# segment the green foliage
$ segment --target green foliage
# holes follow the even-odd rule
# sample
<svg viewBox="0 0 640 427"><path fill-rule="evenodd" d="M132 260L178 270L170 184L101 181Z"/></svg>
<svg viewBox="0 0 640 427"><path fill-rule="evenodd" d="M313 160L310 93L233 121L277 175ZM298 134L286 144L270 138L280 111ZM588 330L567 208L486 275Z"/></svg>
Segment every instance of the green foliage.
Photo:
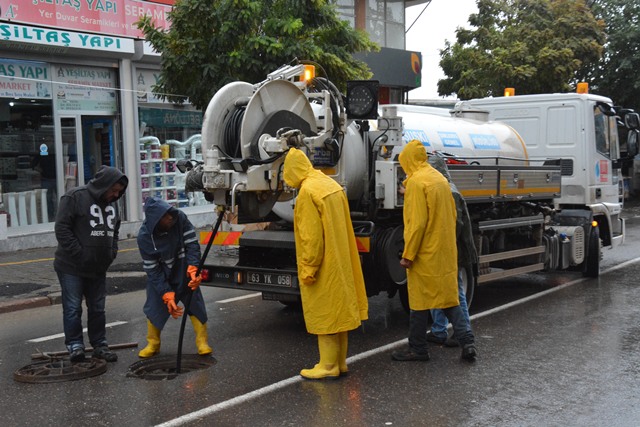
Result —
<svg viewBox="0 0 640 427"><path fill-rule="evenodd" d="M478 13L470 15L469 22L475 29L458 28L456 35L457 41L453 44L447 41L444 49L440 51L441 59L440 64L447 78L438 81L438 91L440 95L450 95L454 93L461 99L489 96L501 96L505 87L514 87L517 94L524 94L568 91L597 63L602 54L604 39L604 22L596 20L582 0L477 0Z"/></svg>
<svg viewBox="0 0 640 427"><path fill-rule="evenodd" d="M185 98L171 94L186 95L191 103L198 108L204 109L215 92L227 83L238 80L254 83L264 80L267 74L297 58L317 62L327 72L327 77L343 90L347 80L369 78L371 74L366 64L353 58L352 53L378 49L365 32L352 29L347 22L339 19L333 3L325 0L178 0L169 14L171 28L166 31L157 28L150 17L144 17L138 23L146 38L156 50L162 54L162 72L158 83L153 90L164 98L174 102L184 102Z"/></svg>
<svg viewBox="0 0 640 427"><path fill-rule="evenodd" d="M640 2L625 0L593 0L591 6L594 13L598 18L603 19L606 25L607 40L603 57L593 74L592 92L610 97L617 104L640 112L640 79L638 75L640 68L640 19Z"/></svg>

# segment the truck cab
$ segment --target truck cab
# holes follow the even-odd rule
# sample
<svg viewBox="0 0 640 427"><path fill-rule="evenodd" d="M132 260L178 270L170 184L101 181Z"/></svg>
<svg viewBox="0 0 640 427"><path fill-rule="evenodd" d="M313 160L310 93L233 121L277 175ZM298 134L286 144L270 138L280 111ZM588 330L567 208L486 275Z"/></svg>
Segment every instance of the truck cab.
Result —
<svg viewBox="0 0 640 427"><path fill-rule="evenodd" d="M619 166L620 152L616 115L611 99L593 94L565 93L559 94L526 95L476 99L459 102L454 109L453 115L460 115L468 111L480 110L488 112L489 120L503 122L512 127L522 136L530 159L561 158L562 172L562 194L554 201L558 210L589 210L593 220L598 222L599 233L603 246L614 247L623 243L625 232L624 219L620 217L623 204L623 182Z"/></svg>

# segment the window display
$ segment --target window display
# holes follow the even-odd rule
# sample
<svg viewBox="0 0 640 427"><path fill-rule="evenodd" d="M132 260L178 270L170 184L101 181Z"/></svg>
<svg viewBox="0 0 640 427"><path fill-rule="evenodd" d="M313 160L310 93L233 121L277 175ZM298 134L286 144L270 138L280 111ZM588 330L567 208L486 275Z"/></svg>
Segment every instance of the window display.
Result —
<svg viewBox="0 0 640 427"><path fill-rule="evenodd" d="M8 215L8 227L15 227L45 223L54 221L58 197L56 189L56 155L52 117L52 101L24 98L0 98L0 176L2 192L2 211Z"/></svg>

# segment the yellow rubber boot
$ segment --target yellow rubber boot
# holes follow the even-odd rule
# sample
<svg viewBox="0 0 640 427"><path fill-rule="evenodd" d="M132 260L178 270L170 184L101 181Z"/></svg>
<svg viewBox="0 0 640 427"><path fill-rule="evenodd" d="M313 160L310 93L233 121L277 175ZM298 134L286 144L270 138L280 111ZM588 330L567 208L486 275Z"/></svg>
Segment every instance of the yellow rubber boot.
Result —
<svg viewBox="0 0 640 427"><path fill-rule="evenodd" d="M192 315L191 314L190 318L192 322L196 336L195 341L199 356L200 355L207 355L212 353L212 348L208 344L208 335L206 325L202 323L198 320L196 316Z"/></svg>
<svg viewBox="0 0 640 427"><path fill-rule="evenodd" d="M148 332L147 335L147 346L139 352L139 358L148 358L153 356L159 353L161 341L160 340L160 335L161 331L153 325L151 321L147 319Z"/></svg>
<svg viewBox="0 0 640 427"><path fill-rule="evenodd" d="M340 375L344 375L348 374L348 369L346 361L347 356L348 342L348 332L346 331L338 334L339 337L340 347L339 359L338 359Z"/></svg>
<svg viewBox="0 0 640 427"><path fill-rule="evenodd" d="M340 341L339 334L334 334L330 335L318 335L318 345L320 356L320 361L311 369L304 369L299 372L301 376L307 379L334 379L339 377L340 371L338 364L338 360L340 356Z"/></svg>

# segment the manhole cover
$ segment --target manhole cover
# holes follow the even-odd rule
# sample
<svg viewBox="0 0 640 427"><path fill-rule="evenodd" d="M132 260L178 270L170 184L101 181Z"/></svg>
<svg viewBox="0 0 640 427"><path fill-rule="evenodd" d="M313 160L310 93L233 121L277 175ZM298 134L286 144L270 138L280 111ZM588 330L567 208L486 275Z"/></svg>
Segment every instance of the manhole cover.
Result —
<svg viewBox="0 0 640 427"><path fill-rule="evenodd" d="M176 356L158 356L136 362L130 365L127 377L139 378L151 380L157 380L174 379L179 375L176 371L177 360ZM188 355L182 355L181 364L181 375L192 371L206 369L212 366L216 363L216 359L210 356Z"/></svg>
<svg viewBox="0 0 640 427"><path fill-rule="evenodd" d="M102 374L107 371L107 363L105 360L92 358L84 361L72 364L68 358L57 358L28 365L14 372L14 380L19 382L34 383L51 383L77 380L95 376Z"/></svg>

